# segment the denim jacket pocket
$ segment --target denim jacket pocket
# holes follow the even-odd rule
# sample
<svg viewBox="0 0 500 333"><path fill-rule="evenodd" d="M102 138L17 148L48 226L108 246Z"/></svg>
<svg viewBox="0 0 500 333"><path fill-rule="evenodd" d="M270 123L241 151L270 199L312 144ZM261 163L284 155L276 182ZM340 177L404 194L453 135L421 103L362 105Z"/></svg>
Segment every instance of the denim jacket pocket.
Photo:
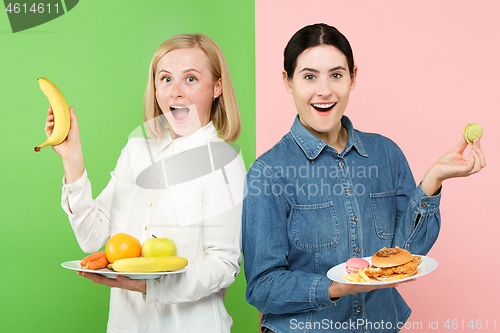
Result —
<svg viewBox="0 0 500 333"><path fill-rule="evenodd" d="M293 236L293 242L297 249L305 251L321 251L335 248L339 242L339 227L337 218L334 207L334 203L330 201L322 204L302 205L292 205L290 218L291 220Z"/></svg>
<svg viewBox="0 0 500 333"><path fill-rule="evenodd" d="M395 230L396 216L396 191L394 190L392 191L376 193L370 193L370 199L373 216L374 217L375 231L379 238L384 239L392 239L394 235Z"/></svg>

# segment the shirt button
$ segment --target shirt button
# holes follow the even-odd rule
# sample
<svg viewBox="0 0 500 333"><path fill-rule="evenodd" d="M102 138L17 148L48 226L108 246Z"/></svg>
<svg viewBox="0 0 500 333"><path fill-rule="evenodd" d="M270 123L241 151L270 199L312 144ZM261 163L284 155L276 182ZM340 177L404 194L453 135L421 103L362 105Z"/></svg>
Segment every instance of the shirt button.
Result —
<svg viewBox="0 0 500 333"><path fill-rule="evenodd" d="M356 248L355 251L356 254L358 254L362 251L358 248Z"/></svg>
<svg viewBox="0 0 500 333"><path fill-rule="evenodd" d="M148 227L146 225L144 229L147 230Z"/></svg>
<svg viewBox="0 0 500 333"><path fill-rule="evenodd" d="M357 306L355 309L356 312L359 313L360 313L362 309L361 308L360 306Z"/></svg>
<svg viewBox="0 0 500 333"><path fill-rule="evenodd" d="M357 216L354 216L352 220L354 221L352 222L357 222L358 220Z"/></svg>
<svg viewBox="0 0 500 333"><path fill-rule="evenodd" d="M428 204L424 202L425 203L422 203L421 207L424 208L425 208L429 205Z"/></svg>
<svg viewBox="0 0 500 333"><path fill-rule="evenodd" d="M339 166L342 167L344 167L345 163L344 165L344 162L339 162Z"/></svg>
<svg viewBox="0 0 500 333"><path fill-rule="evenodd" d="M346 191L349 195L351 193L351 189L349 188L347 188Z"/></svg>

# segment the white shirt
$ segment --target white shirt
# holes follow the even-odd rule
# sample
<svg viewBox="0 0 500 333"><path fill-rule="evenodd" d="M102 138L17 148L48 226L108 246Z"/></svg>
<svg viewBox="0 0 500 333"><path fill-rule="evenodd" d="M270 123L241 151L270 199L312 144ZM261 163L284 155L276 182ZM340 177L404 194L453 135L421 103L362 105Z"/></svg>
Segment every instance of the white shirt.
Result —
<svg viewBox="0 0 500 333"><path fill-rule="evenodd" d="M177 246L178 255L188 259L188 267L185 273L167 275L147 281L147 295L111 287L110 309L107 332L230 332L232 321L223 304L226 288L232 284L240 270L241 257L241 215L246 169L239 155L227 156L227 150L223 151L225 165L220 165L221 146L230 147L219 138L211 122L189 136L172 140L169 135L162 141L156 143L148 138L131 138L122 151L109 183L99 196L93 201L90 182L85 171L81 178L72 184L64 184L62 192L62 207L66 211L80 247L87 253L98 251L112 235L123 231L139 239L141 243L153 236L171 238Z"/></svg>

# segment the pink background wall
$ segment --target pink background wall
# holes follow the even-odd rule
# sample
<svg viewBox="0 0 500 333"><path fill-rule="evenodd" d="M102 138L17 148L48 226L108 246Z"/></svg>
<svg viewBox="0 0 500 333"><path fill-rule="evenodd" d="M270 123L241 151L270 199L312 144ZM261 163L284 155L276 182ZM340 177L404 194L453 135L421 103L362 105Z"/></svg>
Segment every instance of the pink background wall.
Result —
<svg viewBox="0 0 500 333"><path fill-rule="evenodd" d="M358 71L357 87L352 93L346 113L358 129L382 134L396 141L405 153L418 183L426 170L443 154L456 146L467 122L477 122L483 125L484 133L482 147L486 155L487 167L480 173L468 178L448 180L444 185L441 205L442 227L439 239L429 254L440 263L435 272L399 289L414 311L408 322L423 323L418 331L428 331L430 322L441 331L448 319L450 325L455 321L458 327L455 331L470 330L469 323L474 319L474 326L481 320L484 330L488 319L489 329L493 329L493 319L500 326L498 299L500 290L500 269L497 261L493 264L489 258L498 257L500 228L498 208L500 204L498 167L500 155L495 145L500 141L500 131L494 129L499 120L500 56L500 44L499 1L429 0L409 1L391 0L377 1L345 0L327 1L279 0L256 0L256 96L257 156L269 149L289 130L296 114L292 98L285 90L281 77L284 47L292 35L304 25L323 22L337 27L351 42Z"/></svg>

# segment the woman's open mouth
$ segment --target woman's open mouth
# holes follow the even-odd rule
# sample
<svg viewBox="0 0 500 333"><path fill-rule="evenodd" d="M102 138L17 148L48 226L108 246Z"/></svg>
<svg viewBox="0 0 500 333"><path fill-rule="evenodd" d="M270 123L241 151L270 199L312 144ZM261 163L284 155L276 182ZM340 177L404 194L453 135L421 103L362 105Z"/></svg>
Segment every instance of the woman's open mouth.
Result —
<svg viewBox="0 0 500 333"><path fill-rule="evenodd" d="M333 107L337 104L335 103L314 103L310 105L316 110L320 112L327 112L333 109Z"/></svg>
<svg viewBox="0 0 500 333"><path fill-rule="evenodd" d="M187 119L187 118L189 114L190 110L188 107L182 106L171 106L170 109L175 120L179 122L182 122Z"/></svg>

